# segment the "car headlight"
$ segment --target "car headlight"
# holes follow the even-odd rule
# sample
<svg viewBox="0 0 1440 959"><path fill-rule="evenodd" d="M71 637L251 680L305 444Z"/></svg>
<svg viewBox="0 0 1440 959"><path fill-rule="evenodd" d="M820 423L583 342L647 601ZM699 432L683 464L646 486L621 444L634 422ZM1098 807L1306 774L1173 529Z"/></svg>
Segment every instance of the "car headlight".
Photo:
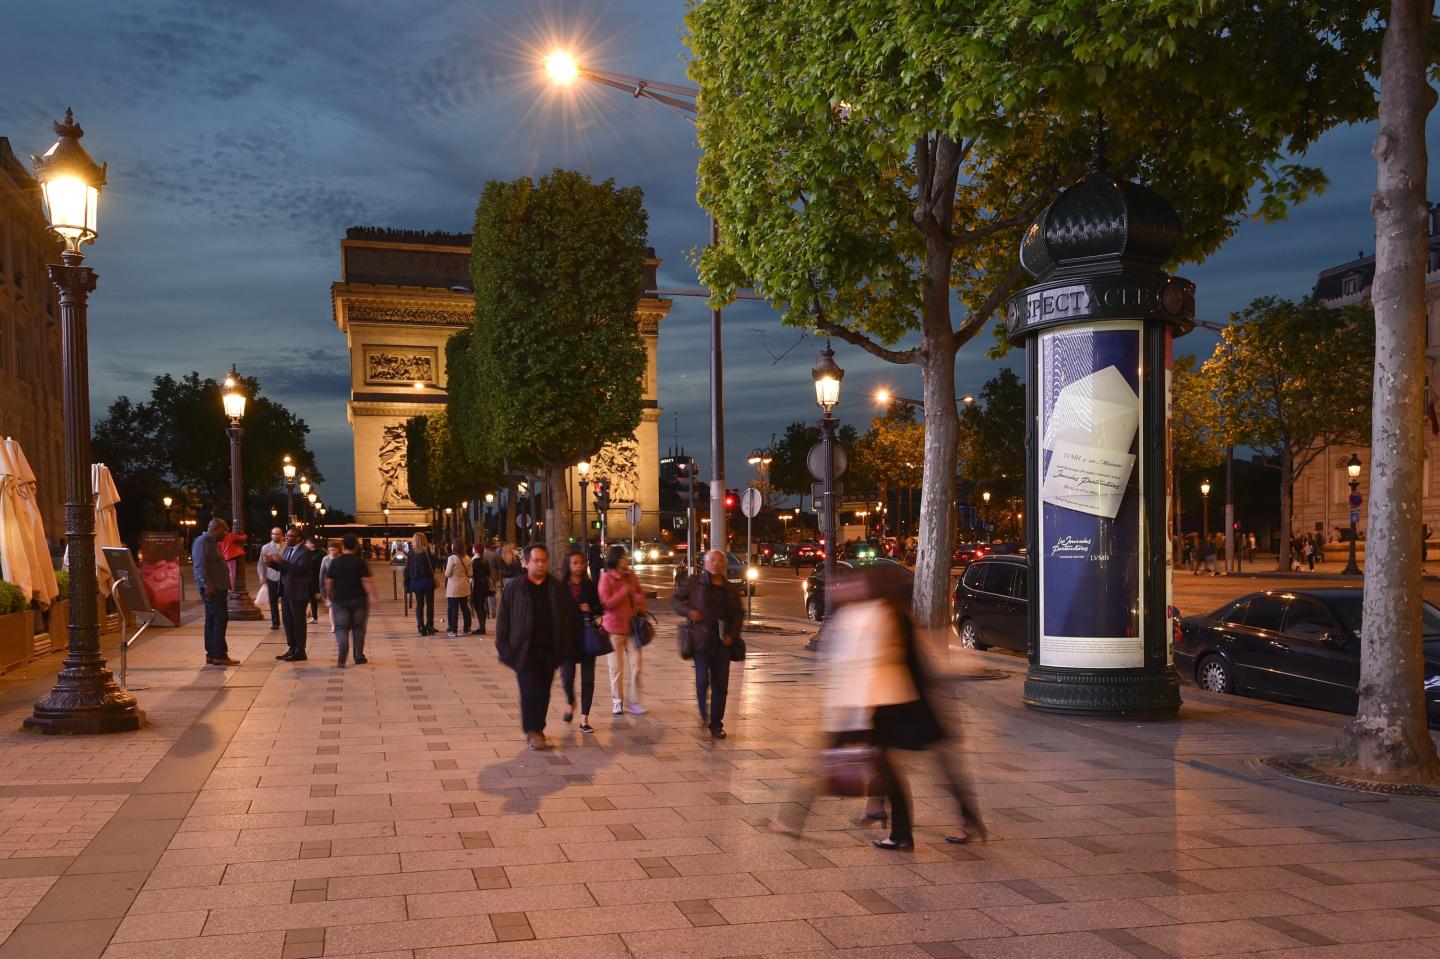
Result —
<svg viewBox="0 0 1440 959"><path fill-rule="evenodd" d="M649 552L649 557L651 560L655 560L659 558L659 551L655 549L651 549Z"/></svg>
<svg viewBox="0 0 1440 959"><path fill-rule="evenodd" d="M757 568L752 566L746 568L745 577L746 579L753 582L758 578L759 572Z"/></svg>

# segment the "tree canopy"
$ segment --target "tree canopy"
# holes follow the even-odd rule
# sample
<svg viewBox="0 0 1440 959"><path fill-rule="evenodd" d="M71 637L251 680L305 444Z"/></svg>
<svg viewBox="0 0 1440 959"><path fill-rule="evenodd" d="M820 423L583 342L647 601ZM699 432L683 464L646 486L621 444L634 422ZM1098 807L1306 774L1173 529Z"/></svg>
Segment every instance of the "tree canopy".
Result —
<svg viewBox="0 0 1440 959"><path fill-rule="evenodd" d="M808 468L807 459L810 450L821 442L821 430L817 424L806 422L793 422L786 429L782 437L773 445L773 456L768 475L771 486L779 492L792 495L809 495L815 480ZM837 442L849 454L856 450L859 443L859 433L852 425L842 424L837 431Z"/></svg>
<svg viewBox="0 0 1440 959"><path fill-rule="evenodd" d="M973 484L982 485L999 500L1024 496L1025 458L1025 387L1013 370L1002 367L997 374L985 382L976 397L976 402L966 407L961 413L961 439L959 452L960 476Z"/></svg>

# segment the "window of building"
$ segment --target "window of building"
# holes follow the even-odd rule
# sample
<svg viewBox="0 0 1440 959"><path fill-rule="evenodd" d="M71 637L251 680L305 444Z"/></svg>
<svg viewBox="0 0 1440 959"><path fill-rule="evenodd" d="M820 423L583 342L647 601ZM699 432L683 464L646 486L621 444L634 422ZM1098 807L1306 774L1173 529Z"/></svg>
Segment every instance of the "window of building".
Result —
<svg viewBox="0 0 1440 959"><path fill-rule="evenodd" d="M1342 294L1349 295L1361 292L1361 277L1357 274L1346 275L1342 280Z"/></svg>

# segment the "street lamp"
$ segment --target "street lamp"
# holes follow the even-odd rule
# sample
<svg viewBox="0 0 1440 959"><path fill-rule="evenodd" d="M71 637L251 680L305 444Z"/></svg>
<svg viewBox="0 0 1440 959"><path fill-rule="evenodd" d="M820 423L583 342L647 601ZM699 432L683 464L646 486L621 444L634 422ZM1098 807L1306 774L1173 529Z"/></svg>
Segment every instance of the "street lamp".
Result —
<svg viewBox="0 0 1440 959"><path fill-rule="evenodd" d="M495 494L492 492L487 492L484 497L485 507L485 522L487 537L491 534L491 530L492 508L495 501Z"/></svg>
<svg viewBox="0 0 1440 959"><path fill-rule="evenodd" d="M229 423L227 430L230 444L232 529L237 536L244 536L245 524L242 481L241 441L243 434L242 422L248 400L236 368L233 364L222 385L222 404ZM228 615L233 620L257 620L261 618L260 610L250 600L245 583L245 562L237 562L227 598Z"/></svg>
<svg viewBox="0 0 1440 959"><path fill-rule="evenodd" d="M581 460L576 467L576 472L579 477L578 483L580 492L581 532L578 541L583 549L587 549L589 539L588 528L587 500L589 484L587 478L591 468L589 460Z"/></svg>
<svg viewBox="0 0 1440 959"><path fill-rule="evenodd" d="M278 518L278 507L272 506L269 511L272 518L272 520Z"/></svg>
<svg viewBox="0 0 1440 959"><path fill-rule="evenodd" d="M283 458L282 469L287 497L287 522L293 522L294 513L293 500L293 493L295 485L297 469L295 464L291 461L291 457L287 454Z"/></svg>
<svg viewBox="0 0 1440 959"><path fill-rule="evenodd" d="M453 536L453 508L448 506L443 509L444 518L445 516L444 525L445 535L447 540Z"/></svg>
<svg viewBox="0 0 1440 959"><path fill-rule="evenodd" d="M384 525L384 534L385 554L386 560L388 563L390 559L389 540L389 525L390 509L387 503L382 501L381 507Z"/></svg>
<svg viewBox="0 0 1440 959"><path fill-rule="evenodd" d="M167 495L162 498L162 502L166 513L166 526L167 532L172 523L172 514L173 498Z"/></svg>
<svg viewBox="0 0 1440 959"><path fill-rule="evenodd" d="M984 507L984 514L982 524L987 536L989 535L989 508L991 497L991 492L987 490L981 493Z"/></svg>
<svg viewBox="0 0 1440 959"><path fill-rule="evenodd" d="M1357 544L1358 532L1357 528L1359 509L1362 499L1358 491L1362 464L1357 454L1352 454L1346 466L1349 479L1350 535L1347 566L1342 570L1342 575L1362 575L1357 562Z"/></svg>
<svg viewBox="0 0 1440 959"><path fill-rule="evenodd" d="M1208 541L1208 497L1211 490L1211 483L1207 479L1202 481L1200 488L1202 495L1202 544Z"/></svg>
<svg viewBox="0 0 1440 959"><path fill-rule="evenodd" d="M64 242L60 263L47 266L47 274L59 297L63 366L66 520L70 573L67 590L70 611L67 655L51 693L39 702L23 724L26 729L49 734L90 734L137 730L144 719L134 697L116 684L100 651L91 472L87 311L89 294L96 286L96 274L84 265L80 246L97 238L98 196L106 181L106 167L96 164L79 143L83 131L67 108L65 120L52 126L59 140L42 156L32 158L50 230Z"/></svg>
<svg viewBox="0 0 1440 959"><path fill-rule="evenodd" d="M820 423L822 434L823 462L822 479L823 483L822 536L824 540L825 616L828 622L833 611L835 590L836 526L835 467L836 421L832 412L838 404L844 372L834 361L834 353L827 342L812 372L817 402L823 412ZM820 649L819 632L807 644L807 649L816 650Z"/></svg>
<svg viewBox="0 0 1440 959"><path fill-rule="evenodd" d="M592 69L583 65L568 51L554 50L542 59L542 65L551 82L558 86L568 86L578 79L619 90L636 99L650 99L685 117L694 123L698 115L698 88L670 84ZM713 470L710 491L710 506L713 542L726 543L727 512L725 506L725 458L724 451L722 310L712 307L710 313L711 461ZM709 219L709 244L712 248L719 243L719 223L712 214Z"/></svg>

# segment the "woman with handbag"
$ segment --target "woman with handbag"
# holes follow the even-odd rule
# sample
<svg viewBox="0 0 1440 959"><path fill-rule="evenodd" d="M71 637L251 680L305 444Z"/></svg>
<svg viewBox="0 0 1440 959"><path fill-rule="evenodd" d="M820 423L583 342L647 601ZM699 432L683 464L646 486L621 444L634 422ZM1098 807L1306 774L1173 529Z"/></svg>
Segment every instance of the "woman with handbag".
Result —
<svg viewBox="0 0 1440 959"><path fill-rule="evenodd" d="M416 532L412 539L411 548L405 569L405 578L413 596L418 635L423 636L434 634L434 595L436 587L436 565L429 549L428 539L424 533Z"/></svg>
<svg viewBox="0 0 1440 959"><path fill-rule="evenodd" d="M493 588L491 578L490 565L485 556L482 543L473 544L471 557L472 583L471 601L477 620L476 635L486 635L486 627L489 603Z"/></svg>
<svg viewBox="0 0 1440 959"><path fill-rule="evenodd" d="M455 637L463 614L463 629L465 636L471 633L471 579L472 569L463 544L457 540L450 544L450 553L444 566L445 592L447 603L447 636Z"/></svg>
<svg viewBox="0 0 1440 959"><path fill-rule="evenodd" d="M594 730L587 719L593 701L596 658L614 650L609 638L595 620L602 607L596 585L589 576L585 554L577 550L568 554L564 582L566 595L571 605L571 622L573 631L572 654L560 667L562 684L568 703L562 718L567 723L572 721L576 706L575 677L577 664L580 675L579 730L590 735Z"/></svg>
<svg viewBox="0 0 1440 959"><path fill-rule="evenodd" d="M640 715L648 712L640 702L642 653L633 636L633 619L645 611L644 593L623 547L616 545L609 548L598 586L598 593L603 609L602 626L609 635L614 651L606 657L612 697L612 714L620 714L628 702L629 713ZM628 692L628 701L622 694Z"/></svg>
<svg viewBox="0 0 1440 959"><path fill-rule="evenodd" d="M687 620L692 644L698 705L701 722L709 727L713 739L727 738L723 723L728 692L730 665L733 658L743 658L743 643L740 632L744 616L739 590L727 581L727 556L721 550L712 550L705 554L703 572L686 578L677 586L672 597L672 609Z"/></svg>

